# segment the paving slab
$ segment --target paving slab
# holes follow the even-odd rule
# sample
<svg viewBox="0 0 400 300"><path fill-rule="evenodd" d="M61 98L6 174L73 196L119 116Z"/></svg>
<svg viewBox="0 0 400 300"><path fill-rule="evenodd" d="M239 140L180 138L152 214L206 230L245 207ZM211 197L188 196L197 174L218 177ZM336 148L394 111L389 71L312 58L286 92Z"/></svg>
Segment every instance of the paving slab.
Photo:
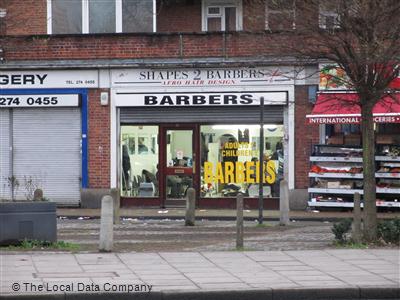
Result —
<svg viewBox="0 0 400 300"><path fill-rule="evenodd" d="M43 292L20 289L13 292L13 284L27 282L35 284L50 284L54 286L71 283L94 284L104 288L105 283L120 286L148 284L154 286L154 291L161 291L151 297L142 299L194 299L239 299L239 294L248 299L255 295L263 295L265 300L284 300L296 294L296 299L318 299L324 295L330 299L340 299L339 296L347 295L359 300L362 293L372 295L378 299L384 296L390 299L399 299L399 259L395 260L396 252L392 250L361 250L351 249L349 253L353 259L349 259L344 250L285 251L221 252L169 253L94 253L62 254L58 260L58 253L1 254L0 258L2 262L0 272L1 299L10 299L14 296L36 295L45 297ZM77 290L74 295L61 293L60 300L81 298ZM393 259L392 264L382 259L390 255ZM231 298L221 294L220 289L225 290ZM98 299L112 299L102 297L108 294L103 292ZM235 291L240 293L229 294ZM173 298L174 292L177 298Z"/></svg>

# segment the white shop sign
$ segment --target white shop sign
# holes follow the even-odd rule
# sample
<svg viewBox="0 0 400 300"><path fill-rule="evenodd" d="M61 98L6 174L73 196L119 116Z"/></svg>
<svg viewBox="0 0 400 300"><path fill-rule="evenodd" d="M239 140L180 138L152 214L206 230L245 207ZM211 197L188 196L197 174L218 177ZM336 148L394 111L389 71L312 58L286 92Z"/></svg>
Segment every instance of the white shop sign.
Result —
<svg viewBox="0 0 400 300"><path fill-rule="evenodd" d="M131 86L152 87L191 87L214 86L255 86L275 84L294 84L294 73L293 68L285 67L261 67L259 68L233 68L209 69L205 68L191 69L136 69L111 70L111 77L112 85L116 87L127 87Z"/></svg>
<svg viewBox="0 0 400 300"><path fill-rule="evenodd" d="M287 92L224 92L202 93L148 93L144 94L130 93L125 93L121 92L116 94L117 96L115 102L116 106L128 107L131 106L144 106L148 107L165 106L201 106L242 105L260 105L260 98L264 96L264 105L287 105Z"/></svg>
<svg viewBox="0 0 400 300"><path fill-rule="evenodd" d="M52 94L38 95L0 95L0 109L5 108L31 107L42 107L40 108L49 107L75 107L79 106L79 95L75 94Z"/></svg>
<svg viewBox="0 0 400 300"><path fill-rule="evenodd" d="M39 88L96 88L99 86L98 79L98 70L50 70L48 71L24 71L0 72L0 89Z"/></svg>

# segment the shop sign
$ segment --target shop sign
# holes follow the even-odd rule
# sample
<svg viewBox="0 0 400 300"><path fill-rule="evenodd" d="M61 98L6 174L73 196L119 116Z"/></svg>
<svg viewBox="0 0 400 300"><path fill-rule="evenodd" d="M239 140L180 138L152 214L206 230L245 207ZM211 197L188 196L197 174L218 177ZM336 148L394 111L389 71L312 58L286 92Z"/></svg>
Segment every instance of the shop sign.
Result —
<svg viewBox="0 0 400 300"><path fill-rule="evenodd" d="M79 106L79 95L75 94L52 94L38 95L0 95L0 109L4 108L33 107L37 108L40 107L75 107Z"/></svg>
<svg viewBox="0 0 400 300"><path fill-rule="evenodd" d="M98 70L50 70L48 71L24 71L0 72L0 89L41 88L96 88L99 86L98 81Z"/></svg>
<svg viewBox="0 0 400 300"><path fill-rule="evenodd" d="M198 106L245 105L260 105L260 98L264 96L264 105L287 105L287 92L245 92L241 93L237 92L205 93L170 93L166 94L162 93L148 93L144 94L126 93L122 93L117 93L116 102L116 106L146 106L150 107L163 106Z"/></svg>
<svg viewBox="0 0 400 300"><path fill-rule="evenodd" d="M260 163L258 162L250 161L242 162L238 161L234 162L227 161L229 162L217 162L215 165L211 162L204 162L203 171L204 169L204 182L207 184L215 184L234 183L238 184L245 183L249 184L252 183L260 183L260 173L259 175ZM263 183L272 184L276 182L276 177L275 162L270 160L271 161L264 162L263 171L264 169Z"/></svg>
<svg viewBox="0 0 400 300"><path fill-rule="evenodd" d="M204 172L204 182L207 184L216 184L233 183L240 184L245 183L249 184L254 183L260 183L260 162L252 160L246 161L238 161L238 157L246 156L255 158L259 156L259 152L256 148L256 144L247 142L226 142L221 145L220 156L223 162L211 163L213 162L204 162L203 168ZM263 169L264 170L263 183L272 184L276 181L276 165L275 161L269 160L264 162Z"/></svg>
<svg viewBox="0 0 400 300"><path fill-rule="evenodd" d="M307 118L308 122L308 124L360 124L361 122L361 116L359 115L357 116L311 116ZM400 123L400 116L396 115L387 115L385 116L374 116L373 119L375 123Z"/></svg>
<svg viewBox="0 0 400 300"><path fill-rule="evenodd" d="M137 70L133 69L111 70L112 86L125 87L133 86L150 87L175 87L173 88L186 87L217 86L254 86L275 84L294 84L294 75L293 68L285 67L261 67L257 68L232 68L210 69L205 68L191 69L163 69L157 70L153 69Z"/></svg>

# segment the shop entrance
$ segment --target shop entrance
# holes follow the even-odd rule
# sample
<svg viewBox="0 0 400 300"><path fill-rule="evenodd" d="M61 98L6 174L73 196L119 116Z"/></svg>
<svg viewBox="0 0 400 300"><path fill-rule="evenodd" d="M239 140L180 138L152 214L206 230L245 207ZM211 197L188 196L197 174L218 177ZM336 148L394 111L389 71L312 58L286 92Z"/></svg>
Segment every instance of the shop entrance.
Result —
<svg viewBox="0 0 400 300"><path fill-rule="evenodd" d="M183 127L163 127L161 133L163 136L163 142L160 146L163 158L163 169L161 170L163 174L160 178L163 182L163 197L166 206L183 205L185 204L185 199L188 188L194 187L196 167L195 142L196 131L194 126L185 126Z"/></svg>
<svg viewBox="0 0 400 300"><path fill-rule="evenodd" d="M120 181L122 206L185 207L187 189L192 186L196 191L196 204L200 207L215 207L234 208L237 194L241 192L246 198L246 206L257 207L259 190L258 183L242 177L255 167L259 158L260 130L258 125L259 107L233 108L229 107L206 109L202 107L190 108L134 108L127 107L120 110L120 146ZM266 207L276 208L279 197L279 181L284 177L284 151L288 151L284 146L283 108L275 106L269 106L264 115L264 161L274 165L275 182L265 182L263 185ZM224 176L237 169L239 175Z"/></svg>

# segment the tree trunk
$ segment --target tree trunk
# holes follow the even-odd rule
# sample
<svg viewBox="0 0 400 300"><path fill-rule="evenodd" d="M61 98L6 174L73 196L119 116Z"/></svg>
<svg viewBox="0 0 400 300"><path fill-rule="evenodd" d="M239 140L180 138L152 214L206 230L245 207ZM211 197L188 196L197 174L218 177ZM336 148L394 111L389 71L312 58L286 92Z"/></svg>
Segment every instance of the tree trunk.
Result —
<svg viewBox="0 0 400 300"><path fill-rule="evenodd" d="M362 120L361 124L362 134L363 160L364 202L364 236L367 242L371 242L375 241L377 236L377 222L376 199L376 190L375 167L375 138L373 117L372 110L373 108L372 101L365 101L361 109L362 113Z"/></svg>

